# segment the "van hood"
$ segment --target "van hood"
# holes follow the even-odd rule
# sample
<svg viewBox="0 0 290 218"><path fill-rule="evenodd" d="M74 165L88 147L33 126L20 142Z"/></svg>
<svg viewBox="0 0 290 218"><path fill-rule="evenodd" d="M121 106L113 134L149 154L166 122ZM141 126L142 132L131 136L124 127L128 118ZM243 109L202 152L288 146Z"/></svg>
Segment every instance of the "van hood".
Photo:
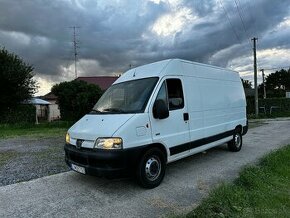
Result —
<svg viewBox="0 0 290 218"><path fill-rule="evenodd" d="M131 118L135 115L133 114L90 114L86 115L78 121L70 128L68 132L69 132L71 138L78 139L90 140L94 141L99 137L112 137L115 132Z"/></svg>

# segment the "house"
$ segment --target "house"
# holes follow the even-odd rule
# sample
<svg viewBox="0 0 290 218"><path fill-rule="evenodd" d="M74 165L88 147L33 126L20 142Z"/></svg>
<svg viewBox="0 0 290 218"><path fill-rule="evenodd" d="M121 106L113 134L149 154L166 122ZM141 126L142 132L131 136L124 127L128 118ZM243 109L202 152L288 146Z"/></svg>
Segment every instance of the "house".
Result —
<svg viewBox="0 0 290 218"><path fill-rule="evenodd" d="M117 76L92 76L88 77L79 77L75 80L84 81L90 84L94 84L97 85L104 91L110 87L118 78ZM51 121L60 119L60 112L59 107L57 103L57 97L52 93L50 92L40 98L50 103L47 109L48 113L47 117L48 121Z"/></svg>
<svg viewBox="0 0 290 218"><path fill-rule="evenodd" d="M44 100L39 98L32 98L23 102L23 104L29 104L34 105L36 109L35 114L35 121L37 125L41 120L44 121L49 120L49 110L50 102Z"/></svg>
<svg viewBox="0 0 290 218"><path fill-rule="evenodd" d="M48 119L46 120L51 121L60 119L60 112L59 107L57 103L57 97L53 94L50 92L40 98L50 103L48 106Z"/></svg>
<svg viewBox="0 0 290 218"><path fill-rule="evenodd" d="M118 78L117 76L93 76L89 77L79 77L75 79L77 80L84 81L90 84L93 84L97 85L104 91L110 87Z"/></svg>

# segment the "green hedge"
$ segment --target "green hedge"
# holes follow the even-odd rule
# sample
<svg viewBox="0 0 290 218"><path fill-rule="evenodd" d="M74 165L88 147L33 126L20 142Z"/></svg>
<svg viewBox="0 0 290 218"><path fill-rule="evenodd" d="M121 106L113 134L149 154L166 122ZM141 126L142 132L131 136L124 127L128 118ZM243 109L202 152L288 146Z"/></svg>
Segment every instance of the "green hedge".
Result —
<svg viewBox="0 0 290 218"><path fill-rule="evenodd" d="M35 106L31 105L19 105L14 108L10 108L0 113L0 123L4 124L4 123L8 124L21 123L34 123L35 121L35 115L36 111Z"/></svg>
<svg viewBox="0 0 290 218"><path fill-rule="evenodd" d="M280 110L278 111L283 112L290 111L290 98L269 98L265 99L259 99L259 107L264 107L266 108L266 112L269 113L270 109L271 106L275 106L279 107L279 108L275 110ZM254 97L247 97L247 114L254 114L255 112ZM260 111L261 113L261 110Z"/></svg>

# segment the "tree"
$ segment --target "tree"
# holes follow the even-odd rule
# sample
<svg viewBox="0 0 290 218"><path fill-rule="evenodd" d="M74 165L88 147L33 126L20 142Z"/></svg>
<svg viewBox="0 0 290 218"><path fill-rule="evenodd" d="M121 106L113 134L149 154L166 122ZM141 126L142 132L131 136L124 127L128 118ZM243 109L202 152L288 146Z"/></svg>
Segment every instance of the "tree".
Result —
<svg viewBox="0 0 290 218"><path fill-rule="evenodd" d="M273 97L284 97L285 95L285 91L290 90L290 69L287 70L283 69L279 71L277 71L274 73L269 74L266 78L265 84L266 86L267 93L268 93Z"/></svg>
<svg viewBox="0 0 290 218"><path fill-rule="evenodd" d="M64 82L54 85L51 90L53 94L57 96L60 109L61 117L65 120L76 120L80 118L86 114L92 109L94 105L102 95L102 90L97 86L93 84L89 84L83 81L74 80L69 82Z"/></svg>
<svg viewBox="0 0 290 218"><path fill-rule="evenodd" d="M247 80L241 78L242 82L244 88L252 88L252 84L251 81Z"/></svg>
<svg viewBox="0 0 290 218"><path fill-rule="evenodd" d="M290 90L290 68L288 71L283 69L279 71L277 71L274 73L269 74L266 78L266 85L267 89L273 90L274 89L286 90Z"/></svg>
<svg viewBox="0 0 290 218"><path fill-rule="evenodd" d="M33 78L34 75L32 66L24 62L21 58L14 54L9 52L4 48L0 48L0 112L5 111L9 108L13 108L17 106L21 102L32 97L32 95L36 92L38 87L35 80Z"/></svg>

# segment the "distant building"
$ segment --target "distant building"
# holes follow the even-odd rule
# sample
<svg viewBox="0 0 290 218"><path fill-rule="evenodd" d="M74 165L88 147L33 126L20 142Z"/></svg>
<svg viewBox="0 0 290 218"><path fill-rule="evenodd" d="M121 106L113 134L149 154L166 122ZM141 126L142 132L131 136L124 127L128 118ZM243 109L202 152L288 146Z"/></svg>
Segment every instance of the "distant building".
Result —
<svg viewBox="0 0 290 218"><path fill-rule="evenodd" d="M59 107L57 103L57 97L52 93L50 92L40 98L42 99L49 102L50 104L48 106L48 121L51 121L60 119L60 112Z"/></svg>
<svg viewBox="0 0 290 218"><path fill-rule="evenodd" d="M44 100L39 98L32 98L23 102L23 104L29 104L34 105L36 109L35 116L35 121L37 125L40 121L45 121L49 120L49 114L50 102Z"/></svg>
<svg viewBox="0 0 290 218"><path fill-rule="evenodd" d="M75 80L84 81L90 84L94 84L97 85L104 91L110 87L118 78L117 76L92 76L88 77L79 77ZM48 121L51 121L60 119L60 112L59 107L57 103L57 96L56 96L52 93L50 92L40 98L50 103L51 104L47 105L47 117Z"/></svg>
<svg viewBox="0 0 290 218"><path fill-rule="evenodd" d="M119 77L115 76L92 76L90 77L78 77L76 80L84 81L90 84L94 84L99 86L103 91L109 88Z"/></svg>

